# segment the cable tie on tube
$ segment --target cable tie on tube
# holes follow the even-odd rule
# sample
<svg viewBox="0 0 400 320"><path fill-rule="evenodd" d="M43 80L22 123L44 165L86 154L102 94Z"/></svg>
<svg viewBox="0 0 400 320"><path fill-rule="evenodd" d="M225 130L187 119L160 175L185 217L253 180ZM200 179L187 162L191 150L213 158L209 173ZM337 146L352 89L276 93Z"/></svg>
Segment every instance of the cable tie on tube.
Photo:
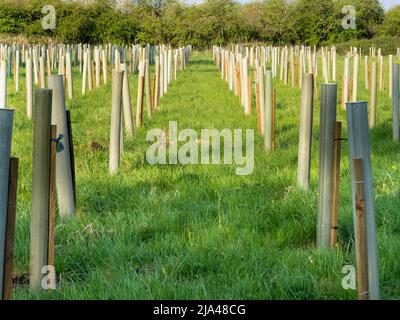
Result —
<svg viewBox="0 0 400 320"><path fill-rule="evenodd" d="M61 133L56 139L52 138L51 141L56 142L56 152L59 153L63 151L64 150L64 146L62 142L61 141L64 137L63 133L62 135Z"/></svg>
<svg viewBox="0 0 400 320"><path fill-rule="evenodd" d="M355 184L362 184L366 182L368 180L363 179L365 180L358 181L354 181Z"/></svg>

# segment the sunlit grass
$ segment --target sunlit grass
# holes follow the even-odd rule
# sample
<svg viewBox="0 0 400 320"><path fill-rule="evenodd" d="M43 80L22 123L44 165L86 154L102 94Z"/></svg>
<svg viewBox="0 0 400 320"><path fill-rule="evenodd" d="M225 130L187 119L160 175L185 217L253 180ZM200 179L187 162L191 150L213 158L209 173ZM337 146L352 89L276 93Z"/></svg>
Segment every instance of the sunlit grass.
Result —
<svg viewBox="0 0 400 320"><path fill-rule="evenodd" d="M355 265L348 151L348 143L343 141L341 165L339 243L337 250L321 253L315 249L318 168L319 104L316 100L314 116L311 185L309 194L296 189L300 91L276 82L277 94L276 153L266 154L263 150L262 138L256 133L255 170L251 176L239 177L235 175L235 165L150 166L144 159L148 144L145 140L147 131L152 128L167 129L169 120L177 121L179 129L192 128L199 132L203 128L257 129L255 112L246 117L238 100L223 81L209 54L194 53L191 65L170 87L168 93L161 101L160 110L137 131L134 138L126 141L119 174L110 178L108 171L108 154L111 105L111 84L81 96L81 77L75 72L75 99L67 104L72 113L76 160L78 216L68 221L58 220L56 231L56 269L59 280L57 290L50 292L30 292L25 286L18 286L13 294L15 299L328 299L357 299L357 291L345 291L341 285L342 277L341 270L344 265ZM372 152L379 248L379 263L382 297L387 299L400 298L400 266L398 255L400 248L400 177L399 146L391 141L391 102L386 92L378 96L377 128L371 132ZM25 115L25 79L21 77L21 92L14 95L10 79L8 105L16 108L13 147L13 154L21 159L18 199L15 272L20 275L29 273L29 226L32 148L32 125ZM105 146L106 152L90 152L86 146L92 139ZM136 112L137 75L131 75L132 106ZM362 62L360 73L360 100L370 98L364 87ZM341 93L338 89L338 119L344 122L343 137L347 135L344 113L339 105ZM343 70L342 59L337 70Z"/></svg>

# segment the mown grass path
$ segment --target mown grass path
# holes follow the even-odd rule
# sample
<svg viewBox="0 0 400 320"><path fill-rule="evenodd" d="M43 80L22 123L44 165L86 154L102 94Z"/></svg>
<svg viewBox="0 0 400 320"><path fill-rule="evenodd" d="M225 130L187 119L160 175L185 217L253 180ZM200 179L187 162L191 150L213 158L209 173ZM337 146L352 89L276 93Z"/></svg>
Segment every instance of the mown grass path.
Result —
<svg viewBox="0 0 400 320"><path fill-rule="evenodd" d="M76 159L79 217L68 221L58 221L56 232L56 270L60 280L58 290L48 293L31 293L23 285L17 288L14 298L90 299L356 299L356 291L345 291L341 285L343 275L340 271L344 265L355 265L347 145L343 147L340 219L340 243L336 251L319 253L315 248L318 137L318 106L316 104L311 182L311 190L308 194L295 189L300 92L277 84L277 152L268 155L263 151L261 138L256 132L255 167L252 176L235 176L235 165L181 165L149 166L144 157L149 144L145 140L148 130L154 128L167 129L169 121L177 121L179 129L190 128L199 132L204 128L256 129L256 114L245 117L237 97L230 93L209 55L194 53L192 64L170 87L168 93L161 101L160 109L151 121L144 121L144 127L138 130L134 138L126 141L120 173L112 178L108 173L108 155L111 90L110 86L93 91L84 97L80 97L81 78L76 75L76 99L68 105L72 112ZM398 153L390 142L390 123L379 121L377 130L372 135L374 171L376 182L382 297L387 298L400 298L398 253L400 248L399 233L399 172ZM13 153L21 157L21 177L18 210L16 256L16 272L26 274L29 270L29 221L31 153L31 125L24 116L24 92L10 97L17 110ZM93 139L106 147L106 151L90 152L86 145ZM137 94L137 74L131 77L133 97ZM386 99L380 119L389 115L389 106ZM344 119L344 112L339 112L339 118Z"/></svg>

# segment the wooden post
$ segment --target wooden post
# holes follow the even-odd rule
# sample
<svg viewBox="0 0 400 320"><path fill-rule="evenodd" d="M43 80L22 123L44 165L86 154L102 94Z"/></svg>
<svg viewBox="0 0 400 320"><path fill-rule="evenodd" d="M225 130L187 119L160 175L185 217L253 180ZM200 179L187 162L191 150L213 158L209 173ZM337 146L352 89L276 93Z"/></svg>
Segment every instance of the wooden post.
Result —
<svg viewBox="0 0 400 320"><path fill-rule="evenodd" d="M365 205L363 182L362 165L362 160L358 158L353 159L354 179L354 186L356 194L356 241L357 270L358 290L360 300L368 300L368 278L367 265L366 228Z"/></svg>
<svg viewBox="0 0 400 320"><path fill-rule="evenodd" d="M336 246L337 240L338 221L339 211L339 198L340 176L340 172L341 150L341 134L342 122L335 122L334 134L333 155L333 179L332 177L333 184L332 207L331 233L330 240L330 246L332 249Z"/></svg>
<svg viewBox="0 0 400 320"><path fill-rule="evenodd" d="M2 300L11 300L12 295L13 281L14 254L15 234L16 211L17 201L17 188L18 180L19 158L11 158L10 163L9 181L8 194L8 204L7 217L5 249L4 276L3 293Z"/></svg>

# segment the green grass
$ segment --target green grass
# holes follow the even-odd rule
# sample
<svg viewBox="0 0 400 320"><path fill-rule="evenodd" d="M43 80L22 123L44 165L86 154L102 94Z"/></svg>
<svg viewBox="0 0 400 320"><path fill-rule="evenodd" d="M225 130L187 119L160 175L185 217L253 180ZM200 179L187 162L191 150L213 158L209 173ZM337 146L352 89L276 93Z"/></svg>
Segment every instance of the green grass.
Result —
<svg viewBox="0 0 400 320"><path fill-rule="evenodd" d="M56 222L56 268L59 288L51 292L32 292L24 285L16 286L14 299L357 299L356 291L342 289L342 266L355 264L348 150L347 141L343 142L341 167L339 244L336 250L327 252L315 250L318 173L318 128L319 105L316 101L314 116L311 185L309 194L296 189L300 90L284 86L277 79L277 151L267 155L263 150L262 138L256 133L255 170L251 176L236 177L234 165L149 166L144 157L149 144L144 140L150 128L167 128L170 120L177 120L179 129L192 128L199 132L201 128L256 128L256 115L245 116L238 100L223 81L209 54L194 53L191 64L170 87L152 121L144 121L144 127L136 132L134 139L126 140L120 173L112 178L108 172L108 152L90 152L86 146L93 139L108 148L111 107L111 85L96 89L84 97L80 95L81 77L75 72L75 99L67 104L72 113L76 159L78 216L74 219ZM399 146L391 141L391 103L386 93L379 93L377 128L371 132L372 156L376 201L381 292L384 299L400 299L400 266L398 255L400 248L400 179ZM14 94L10 79L8 104L16 109L13 146L13 154L21 159L16 233L15 272L19 275L29 274L29 253L32 138L32 125L25 115L25 79L21 78L21 92ZM131 76L133 105L136 110L137 75ZM363 63L360 72L360 99L368 99L368 94L363 87ZM338 118L344 122L343 137L347 136L344 112L338 106ZM343 60L337 70L343 70Z"/></svg>

